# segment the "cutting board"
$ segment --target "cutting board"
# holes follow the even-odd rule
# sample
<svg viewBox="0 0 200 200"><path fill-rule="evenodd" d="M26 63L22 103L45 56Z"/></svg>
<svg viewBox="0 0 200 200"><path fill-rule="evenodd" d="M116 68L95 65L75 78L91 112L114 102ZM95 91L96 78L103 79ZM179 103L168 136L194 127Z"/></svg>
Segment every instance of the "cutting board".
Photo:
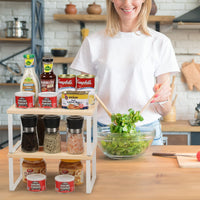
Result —
<svg viewBox="0 0 200 200"><path fill-rule="evenodd" d="M200 160L199 162L195 156L194 157L178 156L177 155L177 160L180 167L183 168L200 168Z"/></svg>

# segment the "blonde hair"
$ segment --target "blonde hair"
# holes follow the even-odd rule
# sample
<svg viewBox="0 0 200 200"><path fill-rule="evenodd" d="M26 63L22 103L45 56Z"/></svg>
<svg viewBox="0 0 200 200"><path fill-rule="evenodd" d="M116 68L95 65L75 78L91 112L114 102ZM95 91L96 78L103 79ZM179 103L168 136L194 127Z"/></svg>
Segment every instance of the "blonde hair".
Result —
<svg viewBox="0 0 200 200"><path fill-rule="evenodd" d="M107 35L112 37L117 34L120 30L120 19L118 14L115 9L113 2L110 0L106 0L107 8L107 18L106 29L106 33ZM148 18L151 10L152 0L145 0L141 8L141 10L138 16L138 18L136 28L146 35L150 35L147 26Z"/></svg>

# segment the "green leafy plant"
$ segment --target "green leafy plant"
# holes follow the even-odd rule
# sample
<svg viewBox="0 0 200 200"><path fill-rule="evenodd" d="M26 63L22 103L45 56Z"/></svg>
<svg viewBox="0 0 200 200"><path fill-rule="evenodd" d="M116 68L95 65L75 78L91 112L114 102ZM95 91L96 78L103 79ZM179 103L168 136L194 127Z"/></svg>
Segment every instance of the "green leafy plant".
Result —
<svg viewBox="0 0 200 200"><path fill-rule="evenodd" d="M146 136L145 134L141 134L140 132L136 130L136 126L135 123L139 121L143 121L143 117L141 116L139 111L135 111L132 109L128 109L129 113L127 114L122 114L118 113L112 115L111 120L112 122L110 126L110 131L111 133L107 135L105 139L101 141L101 144L104 150L107 154L123 156L137 155L143 152L149 145L149 143L153 140L146 139L145 140Z"/></svg>

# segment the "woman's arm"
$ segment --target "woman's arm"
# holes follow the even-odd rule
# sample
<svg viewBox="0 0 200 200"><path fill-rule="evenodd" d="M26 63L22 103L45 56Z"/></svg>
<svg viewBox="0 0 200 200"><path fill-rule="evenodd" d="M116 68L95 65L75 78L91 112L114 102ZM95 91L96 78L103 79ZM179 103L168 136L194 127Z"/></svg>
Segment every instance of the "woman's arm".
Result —
<svg viewBox="0 0 200 200"><path fill-rule="evenodd" d="M167 114L171 109L171 101L170 97L171 93L170 80L170 73L166 73L161 75L156 78L156 83L153 88L155 93L156 93L154 98L151 103L155 103L154 106L155 110L161 115L163 116Z"/></svg>

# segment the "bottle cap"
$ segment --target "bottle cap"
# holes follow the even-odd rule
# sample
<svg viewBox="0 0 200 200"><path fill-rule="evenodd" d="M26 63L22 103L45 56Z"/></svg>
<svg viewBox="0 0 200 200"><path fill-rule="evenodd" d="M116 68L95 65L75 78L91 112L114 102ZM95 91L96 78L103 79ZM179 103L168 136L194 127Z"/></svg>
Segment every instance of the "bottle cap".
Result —
<svg viewBox="0 0 200 200"><path fill-rule="evenodd" d="M30 115L26 114L28 115L22 115L21 118L22 123L23 127L36 127L37 125L37 115Z"/></svg>
<svg viewBox="0 0 200 200"><path fill-rule="evenodd" d="M67 118L67 127L70 129L82 129L83 123L84 118L82 116L74 115Z"/></svg>
<svg viewBox="0 0 200 200"><path fill-rule="evenodd" d="M26 54L25 53L24 58L31 59L29 58L34 58L35 57L34 54Z"/></svg>
<svg viewBox="0 0 200 200"><path fill-rule="evenodd" d="M44 123L46 128L59 128L60 120L60 116L54 115L47 115L49 116L45 116L44 119Z"/></svg>
<svg viewBox="0 0 200 200"><path fill-rule="evenodd" d="M51 57L45 56L47 57L43 57L42 61L45 62L53 62L53 57Z"/></svg>

